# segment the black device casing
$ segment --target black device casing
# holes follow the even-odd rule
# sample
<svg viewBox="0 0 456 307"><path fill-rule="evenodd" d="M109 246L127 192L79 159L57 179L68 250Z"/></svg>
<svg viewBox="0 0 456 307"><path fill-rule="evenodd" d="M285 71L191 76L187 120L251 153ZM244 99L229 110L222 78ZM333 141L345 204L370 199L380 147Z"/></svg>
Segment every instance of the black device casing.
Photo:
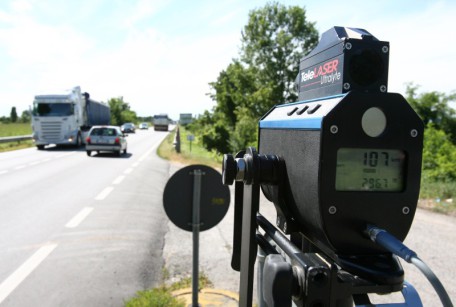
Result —
<svg viewBox="0 0 456 307"><path fill-rule="evenodd" d="M387 92L389 53L389 42L380 41L365 30L356 28L334 27L324 33L317 47L300 60L299 74L296 79L296 85L298 93L298 101L343 94L353 90L368 92Z"/></svg>
<svg viewBox="0 0 456 307"><path fill-rule="evenodd" d="M267 198L275 204L278 214L278 226L287 233L300 232L319 248L329 254L347 255L376 254L383 251L363 236L363 231L369 222L387 230L401 240L404 240L411 226L416 208L419 194L422 153L423 131L423 123L406 101L400 94L349 92L348 94L275 106L259 121L259 154L271 154L279 156L284 162L284 181L278 185L262 185L262 189ZM407 156L404 172L404 189L399 192L336 191L335 185L337 154L338 148L349 148L396 149L403 150ZM385 114L387 123L385 131L379 137L371 137L364 133L361 124L361 118L365 111L373 107L381 109ZM336 212L331 213L330 207L336 208ZM334 126L338 128L334 134Z"/></svg>

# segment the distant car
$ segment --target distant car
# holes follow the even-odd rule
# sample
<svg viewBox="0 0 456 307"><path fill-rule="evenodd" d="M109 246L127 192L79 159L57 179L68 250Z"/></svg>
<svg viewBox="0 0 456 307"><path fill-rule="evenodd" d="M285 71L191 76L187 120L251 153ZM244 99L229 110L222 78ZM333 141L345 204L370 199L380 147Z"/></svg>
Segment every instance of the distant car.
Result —
<svg viewBox="0 0 456 307"><path fill-rule="evenodd" d="M91 156L92 151L101 152L113 152L119 156L123 151L123 155L127 153L127 142L124 134L118 126L93 126L90 130L86 139L86 151L88 156Z"/></svg>
<svg viewBox="0 0 456 307"><path fill-rule="evenodd" d="M135 125L132 123L126 123L121 126L121 131L124 133L135 133Z"/></svg>
<svg viewBox="0 0 456 307"><path fill-rule="evenodd" d="M143 129L148 130L149 127L148 123L142 122L144 123L140 123L139 125L139 129Z"/></svg>

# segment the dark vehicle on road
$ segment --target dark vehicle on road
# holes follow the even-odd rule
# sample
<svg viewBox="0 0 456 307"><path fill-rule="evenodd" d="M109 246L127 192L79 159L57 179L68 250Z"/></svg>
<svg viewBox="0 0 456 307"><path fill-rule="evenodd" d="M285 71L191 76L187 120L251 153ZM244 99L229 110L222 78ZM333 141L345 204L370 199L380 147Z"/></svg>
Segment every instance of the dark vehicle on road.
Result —
<svg viewBox="0 0 456 307"><path fill-rule="evenodd" d="M124 133L135 133L135 125L132 123L126 123L121 126L121 131Z"/></svg>
<svg viewBox="0 0 456 307"><path fill-rule="evenodd" d="M169 127L169 119L167 114L161 114L159 115L154 115L154 123L153 121L155 131L168 131Z"/></svg>
<svg viewBox="0 0 456 307"><path fill-rule="evenodd" d="M96 126L92 127L86 140L86 151L88 156L91 156L92 151L101 152L115 152L119 157L122 151L125 155L127 152L127 146L126 135L122 132L118 126Z"/></svg>

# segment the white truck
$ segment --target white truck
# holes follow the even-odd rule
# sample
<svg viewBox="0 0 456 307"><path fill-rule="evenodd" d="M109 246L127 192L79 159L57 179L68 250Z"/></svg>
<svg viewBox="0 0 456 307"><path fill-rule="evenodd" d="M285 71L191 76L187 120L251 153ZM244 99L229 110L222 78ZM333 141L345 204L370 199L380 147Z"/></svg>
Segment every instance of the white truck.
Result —
<svg viewBox="0 0 456 307"><path fill-rule="evenodd" d="M78 86L71 89L69 93L61 94L38 95L34 98L32 114L32 136L36 146L40 150L49 144L81 146L85 141L86 136L88 132L93 125L108 125L110 122L110 109L108 105L104 103L95 101L91 99L89 93L81 93L81 88Z"/></svg>
<svg viewBox="0 0 456 307"><path fill-rule="evenodd" d="M153 123L154 125L154 131L168 131L169 127L169 119L167 114L161 114L159 115L154 115Z"/></svg>

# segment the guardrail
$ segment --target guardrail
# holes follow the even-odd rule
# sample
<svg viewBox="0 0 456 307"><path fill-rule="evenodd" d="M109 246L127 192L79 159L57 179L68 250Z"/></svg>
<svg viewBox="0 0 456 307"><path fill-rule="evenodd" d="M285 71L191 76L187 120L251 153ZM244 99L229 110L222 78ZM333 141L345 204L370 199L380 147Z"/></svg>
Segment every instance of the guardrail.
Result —
<svg viewBox="0 0 456 307"><path fill-rule="evenodd" d="M0 143L4 143L20 141L28 140L32 139L32 135L24 135L22 136L3 137L0 137Z"/></svg>

